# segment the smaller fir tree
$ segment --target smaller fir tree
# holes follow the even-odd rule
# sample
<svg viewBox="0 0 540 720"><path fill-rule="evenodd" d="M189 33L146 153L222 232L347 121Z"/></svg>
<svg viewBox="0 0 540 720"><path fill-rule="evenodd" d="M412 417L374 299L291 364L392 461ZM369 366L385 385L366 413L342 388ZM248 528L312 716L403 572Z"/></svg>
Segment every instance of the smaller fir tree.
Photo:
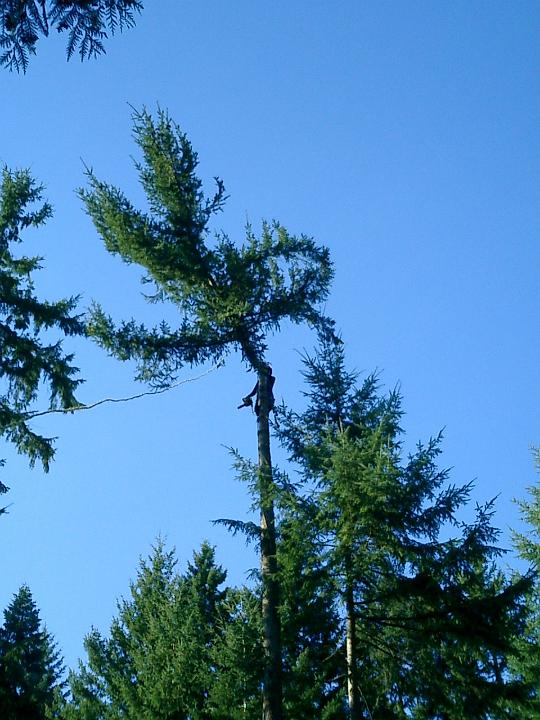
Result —
<svg viewBox="0 0 540 720"><path fill-rule="evenodd" d="M78 672L70 674L71 700L63 712L64 720L169 720L173 718L197 720L206 720L211 717L210 702L218 668L215 659L215 647L224 629L226 592L220 589L226 575L222 568L216 564L214 550L205 542L184 575L177 574L174 552L166 550L160 541L149 559L141 562L137 578L131 586L131 597L119 603L118 615L113 621L108 639L94 629L84 640L89 662L80 665Z"/></svg>
<svg viewBox="0 0 540 720"><path fill-rule="evenodd" d="M55 715L62 701L63 679L63 663L53 638L40 622L39 613L28 586L23 585L4 612L4 623L0 631L0 706L2 720L44 720Z"/></svg>

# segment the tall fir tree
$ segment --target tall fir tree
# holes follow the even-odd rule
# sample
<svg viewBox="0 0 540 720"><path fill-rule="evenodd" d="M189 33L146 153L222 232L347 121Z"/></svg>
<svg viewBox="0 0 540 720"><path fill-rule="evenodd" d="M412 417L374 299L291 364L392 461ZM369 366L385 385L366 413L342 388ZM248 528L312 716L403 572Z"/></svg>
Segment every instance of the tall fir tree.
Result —
<svg viewBox="0 0 540 720"><path fill-rule="evenodd" d="M0 714L3 720L43 720L57 716L63 697L63 663L54 641L48 631L44 629L40 620L39 613L28 586L23 585L4 612L4 623L0 630Z"/></svg>
<svg viewBox="0 0 540 720"><path fill-rule="evenodd" d="M343 617L349 716L355 720L363 717L474 719L507 717L511 703L524 700L526 688L509 679L507 659L523 623L525 593L530 585L530 576L507 581L496 568L498 531L491 525L491 504L478 508L476 520L465 525L457 515L469 496L470 488L448 485L447 472L439 470L436 463L441 447L437 437L402 461L401 400L395 391L385 398L378 394L376 378L370 377L357 389L354 375L345 371L343 346L326 343L316 358L306 358L309 406L303 414L284 413L281 435L293 458L299 461L314 490L312 500L319 511L313 521L326 547L326 561L335 579L336 599Z"/></svg>
<svg viewBox="0 0 540 720"><path fill-rule="evenodd" d="M42 226L51 215L51 206L46 202L42 203L43 188L35 182L28 171L11 171L4 167L1 174L0 192L0 436L14 444L18 452L28 457L31 465L39 460L46 472L54 455L53 438L45 437L31 428L32 406L43 386L49 390L50 408L67 408L77 405L74 393L81 381L76 377L78 369L73 364L73 355L63 352L62 337L83 334L84 328L79 316L74 315L77 299L73 297L53 302L39 300L35 295L32 274L41 267L42 257L15 256L14 246L21 243L24 231L29 228ZM5 485L0 482L0 492L6 491Z"/></svg>
<svg viewBox="0 0 540 720"><path fill-rule="evenodd" d="M0 0L0 48L3 52L0 56L0 64L11 70L26 72L29 61L29 56L36 53L36 47L40 36L48 36L51 30L67 34L67 55L68 59L77 51L81 60L102 54L105 50L104 41L107 37L107 32L112 34L135 25L135 15L143 9L142 0Z"/></svg>
<svg viewBox="0 0 540 720"><path fill-rule="evenodd" d="M99 307L95 307L90 320L90 332L110 353L123 360L134 359L139 362L139 379L168 385L182 366L222 360L232 351L240 351L243 361L257 376L258 503L261 517L260 526L263 632L265 663L263 710L264 720L282 720L281 655L274 505L274 486L271 463L269 413L272 407L271 374L266 358L267 334L278 330L283 320L308 324L330 333L333 324L318 311L328 292L332 271L328 251L306 236L293 237L279 223L264 223L260 240L248 225L245 243L237 247L228 237L218 233L213 244L208 242L210 218L224 207L225 191L219 179L214 197L206 198L196 171L198 159L187 138L164 112L159 112L156 122L146 111L135 115L135 138L143 154L143 161L136 166L148 200L149 212L138 211L120 190L97 179L93 172L88 172L89 188L80 192L85 206L108 250L126 262L139 264L144 270L143 281L154 286L151 301L171 303L179 313L178 325L174 330L165 322L150 330L133 320L117 326Z"/></svg>

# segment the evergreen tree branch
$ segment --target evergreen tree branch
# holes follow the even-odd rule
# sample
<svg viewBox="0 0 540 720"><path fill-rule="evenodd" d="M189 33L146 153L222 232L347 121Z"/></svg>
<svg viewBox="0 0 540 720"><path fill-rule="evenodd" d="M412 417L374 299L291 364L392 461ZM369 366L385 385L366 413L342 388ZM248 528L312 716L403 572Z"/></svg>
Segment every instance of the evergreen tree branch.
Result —
<svg viewBox="0 0 540 720"><path fill-rule="evenodd" d="M26 72L30 55L36 54L36 47L40 36L48 36L51 29L56 29L60 33L67 32L67 43L66 52L68 61L76 51L83 60L105 53L104 39L135 25L135 17L144 9L141 0L0 0L0 51L0 65L17 72Z"/></svg>

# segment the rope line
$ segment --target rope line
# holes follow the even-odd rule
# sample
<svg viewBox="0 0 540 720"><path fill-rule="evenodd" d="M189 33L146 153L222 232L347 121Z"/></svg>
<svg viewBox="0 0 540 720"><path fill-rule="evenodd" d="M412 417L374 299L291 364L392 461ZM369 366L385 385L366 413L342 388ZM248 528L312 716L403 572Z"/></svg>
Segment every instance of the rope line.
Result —
<svg viewBox="0 0 540 720"><path fill-rule="evenodd" d="M26 413L22 419L25 422L34 418L52 414L65 414L83 410L89 410L107 403L123 403L138 399L147 396L162 394L185 384L191 383L201 379L218 369L221 365L217 365L197 376L178 381L166 387L145 391L129 396L117 398L105 398L89 404L80 404L64 408L53 408L39 411L33 411ZM21 420L11 423L11 425L17 425ZM3 430L10 425L2 427Z"/></svg>

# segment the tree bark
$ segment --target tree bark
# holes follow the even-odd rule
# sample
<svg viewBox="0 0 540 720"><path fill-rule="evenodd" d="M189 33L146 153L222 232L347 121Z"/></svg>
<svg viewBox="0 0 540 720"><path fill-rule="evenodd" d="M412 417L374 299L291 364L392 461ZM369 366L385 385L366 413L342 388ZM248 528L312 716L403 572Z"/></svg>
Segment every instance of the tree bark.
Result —
<svg viewBox="0 0 540 720"><path fill-rule="evenodd" d="M346 628L346 653L347 675L347 683L349 714L350 720L361 720L362 716L359 699L357 668L357 646L356 619L354 603L354 597L352 583L347 578L345 592Z"/></svg>
<svg viewBox="0 0 540 720"><path fill-rule="evenodd" d="M262 606L264 661L263 696L263 720L283 720L282 693L282 657L280 620L278 611L279 599L279 584L277 574L276 537L273 493L274 489L270 449L270 432L269 423L270 401L269 375L265 366L258 371L258 395L259 403L258 426L258 458L261 543Z"/></svg>

